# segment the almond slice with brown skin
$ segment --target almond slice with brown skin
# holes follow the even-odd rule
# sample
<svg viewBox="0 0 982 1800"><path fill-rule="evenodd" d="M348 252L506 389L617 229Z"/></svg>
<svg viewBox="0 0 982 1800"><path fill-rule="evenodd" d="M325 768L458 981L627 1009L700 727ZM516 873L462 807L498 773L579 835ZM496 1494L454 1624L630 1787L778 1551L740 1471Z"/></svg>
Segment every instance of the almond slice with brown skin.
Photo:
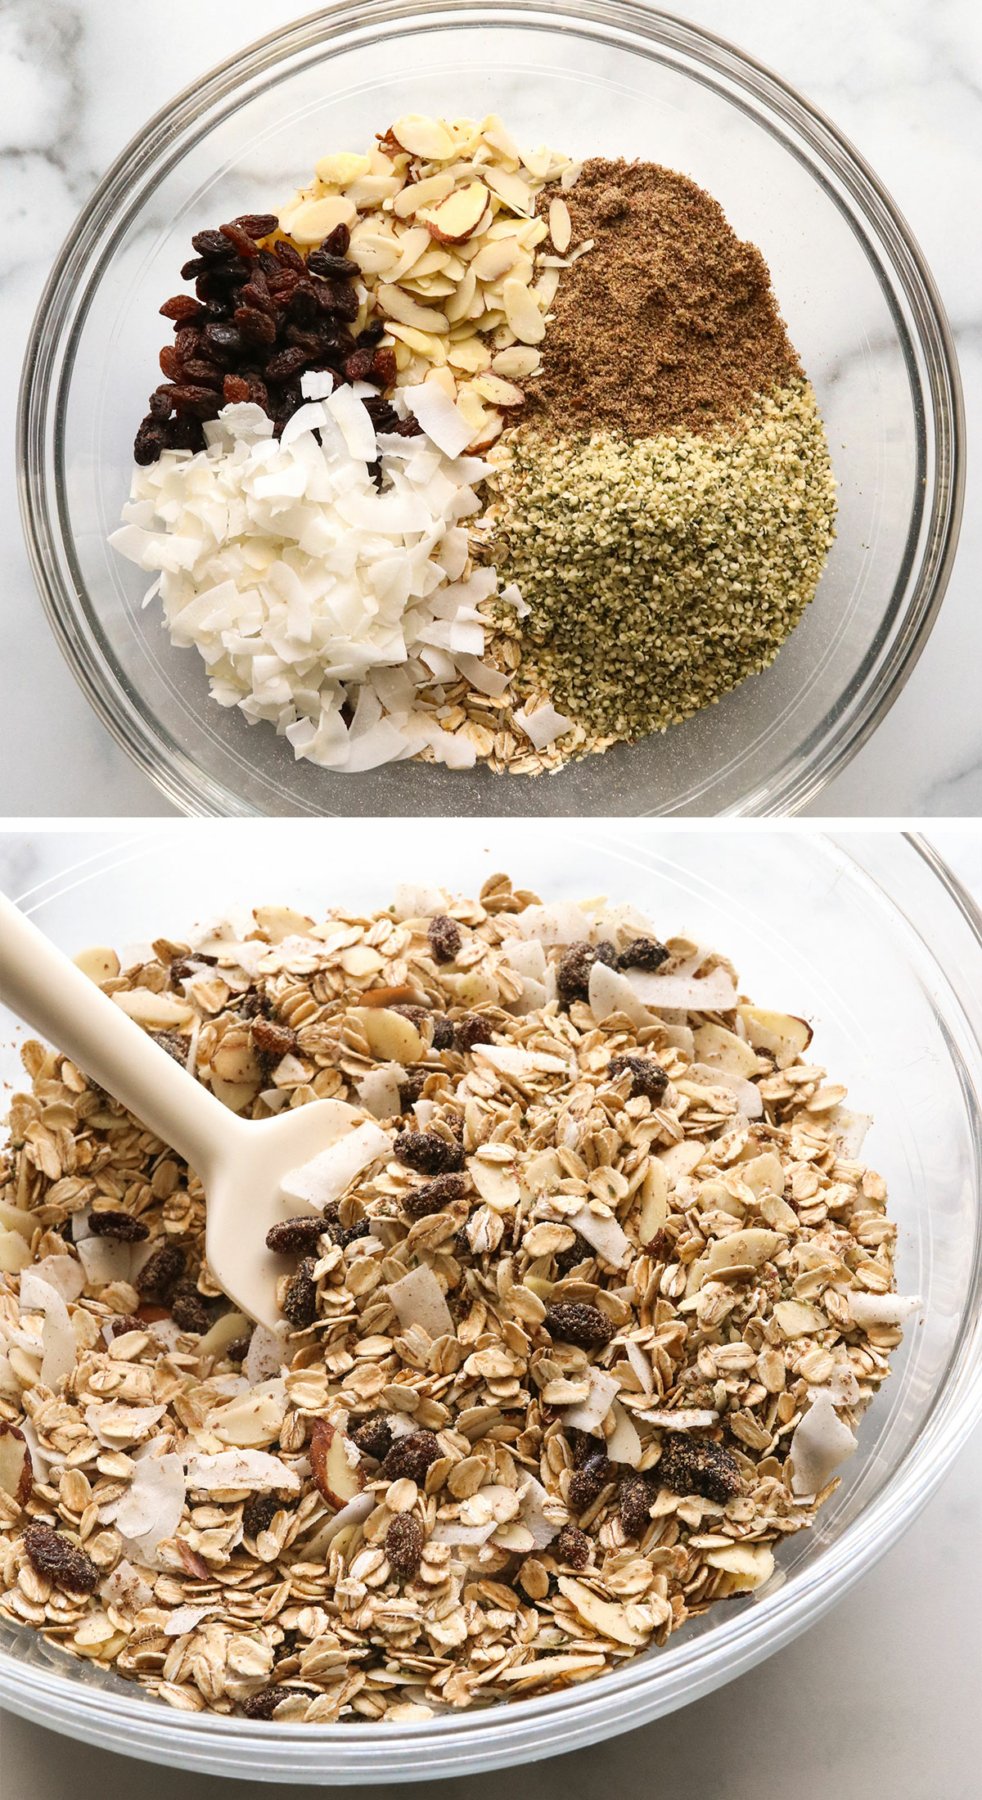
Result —
<svg viewBox="0 0 982 1800"><path fill-rule="evenodd" d="M484 216L488 205L488 190L482 181L475 180L460 188L434 208L421 211L416 215L433 237L442 243L461 243L473 235Z"/></svg>
<svg viewBox="0 0 982 1800"><path fill-rule="evenodd" d="M317 1487L324 1498L340 1509L361 1492L364 1482L356 1449L328 1418L316 1418L313 1423L309 1451L312 1475Z"/></svg>
<svg viewBox="0 0 982 1800"><path fill-rule="evenodd" d="M494 407L507 408L523 405L526 393L520 388L496 375L482 373L477 375L472 385L482 397L490 401Z"/></svg>
<svg viewBox="0 0 982 1800"><path fill-rule="evenodd" d="M0 1490L21 1507L26 1506L33 1490L33 1467L30 1452L22 1432L16 1426L0 1421Z"/></svg>

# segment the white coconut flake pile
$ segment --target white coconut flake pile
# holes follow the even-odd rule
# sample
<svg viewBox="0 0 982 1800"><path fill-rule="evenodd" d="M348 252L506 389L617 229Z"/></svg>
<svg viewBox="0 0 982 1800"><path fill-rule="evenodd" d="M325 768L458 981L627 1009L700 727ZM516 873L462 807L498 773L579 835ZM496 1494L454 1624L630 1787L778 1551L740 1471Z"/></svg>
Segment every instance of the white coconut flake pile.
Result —
<svg viewBox="0 0 982 1800"><path fill-rule="evenodd" d="M425 429L417 436L377 435L363 401L375 391L359 383L326 393L324 376L304 377L304 402L275 441L270 419L253 404L231 405L205 427L208 448L197 453L170 451L135 472L122 526L109 539L118 552L157 577L144 602L159 596L172 643L197 649L207 666L212 698L240 709L250 723L266 721L289 740L296 756L350 774L409 757L428 747L436 760L452 767L472 767L476 751L469 737L439 724L440 687L461 677L493 694L508 683L484 661L485 624L479 607L498 591L495 570L472 565L466 520L481 508L475 489L490 471L480 458L460 454L462 430L454 406L429 388L408 390ZM397 393L393 405L405 415L408 399ZM437 708L416 703L423 687ZM376 458L381 468L381 491L372 477Z"/></svg>

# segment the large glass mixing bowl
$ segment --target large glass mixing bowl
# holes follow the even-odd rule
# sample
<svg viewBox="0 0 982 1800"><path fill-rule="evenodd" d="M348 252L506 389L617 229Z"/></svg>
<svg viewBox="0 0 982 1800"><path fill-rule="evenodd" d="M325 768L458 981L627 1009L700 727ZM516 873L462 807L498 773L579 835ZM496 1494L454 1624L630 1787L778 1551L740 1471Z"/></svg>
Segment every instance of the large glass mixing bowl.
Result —
<svg viewBox="0 0 982 1800"><path fill-rule="evenodd" d="M557 1695L404 1725L281 1725L172 1712L137 1687L45 1645L29 1627L0 1626L0 1703L53 1729L132 1755L211 1772L305 1785L433 1780L558 1754L650 1721L743 1673L813 1623L890 1547L930 1497L982 1408L982 1134L982 918L929 848L898 836L850 835L837 840L764 833L667 832L648 825L571 832L563 824L462 822L451 836L432 832L425 845L412 822L185 824L136 836L35 838L19 860L23 902L46 932L69 952L92 942L124 944L181 932L234 902L286 901L314 911L342 903L385 905L398 879L439 881L470 894L498 868L549 898L607 894L639 904L664 932L682 928L734 957L744 989L762 1002L808 1015L815 1027L814 1054L849 1087L851 1104L875 1115L868 1156L887 1177L899 1236L900 1291L924 1296L885 1386L860 1426L859 1447L814 1531L793 1537L778 1554L781 1577L760 1596L715 1606L668 1641L610 1673ZM16 1086L15 1021L0 1012L0 1078Z"/></svg>
<svg viewBox="0 0 982 1800"><path fill-rule="evenodd" d="M437 0L422 10L401 0L372 0L372 5L335 5L249 49L201 80L150 121L101 182L58 258L40 307L26 367L21 418L24 518L36 576L53 627L77 678L108 729L179 809L198 814L770 814L797 809L815 796L882 719L922 650L943 595L955 547L961 503L961 403L952 343L933 283L907 227L874 175L830 123L777 78L722 41L644 5L615 0ZM156 605L141 609L147 578L106 546L129 487L133 435L157 376L157 352L166 335L157 307L174 289L192 232L238 213L279 206L328 150L363 146L393 118L409 111L480 115L499 110L519 138L584 154L649 158L684 171L718 197L737 232L763 248L791 334L820 397L840 487L839 534L815 601L772 667L681 727L531 781L406 763L351 777L295 762L287 741L208 700L205 668L195 651L171 648Z"/></svg>

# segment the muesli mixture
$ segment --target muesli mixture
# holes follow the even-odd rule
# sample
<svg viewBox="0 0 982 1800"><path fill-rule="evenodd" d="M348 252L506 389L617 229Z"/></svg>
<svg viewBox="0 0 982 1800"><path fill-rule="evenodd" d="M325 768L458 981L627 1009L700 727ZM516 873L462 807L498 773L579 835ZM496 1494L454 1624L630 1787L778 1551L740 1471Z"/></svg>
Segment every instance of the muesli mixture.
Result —
<svg viewBox="0 0 982 1800"><path fill-rule="evenodd" d="M375 916L334 910L323 922L276 905L245 912L184 943L161 939L132 967L101 947L78 959L114 1000L228 1105L253 1118L328 1095L362 1106L386 1140L341 1192L272 1229L283 1260L280 1333L232 1313L203 1264L204 1197L190 1169L55 1050L33 1041L23 1051L32 1090L13 1097L0 1180L0 1615L43 1632L52 1644L134 1679L178 1709L296 1720L402 1720L567 1687L656 1645L712 1604L780 1579L774 1552L817 1516L917 1301L896 1295L884 1181L859 1158L865 1121L846 1109L846 1090L811 1059L808 1024L747 1002L725 956L607 902L547 904L494 876L476 901L411 887Z"/></svg>
<svg viewBox="0 0 982 1800"><path fill-rule="evenodd" d="M367 152L326 155L311 182L278 212L254 213L196 233L181 277L194 286L160 308L175 330L133 447L137 467L115 548L150 572L172 642L201 653L214 699L285 735L296 757L352 773L404 758L532 774L680 722L771 662L814 594L834 535L835 485L817 400L785 331L761 252L737 238L717 203L685 176L644 161L586 160L516 143L499 117L450 122L413 114L395 121Z"/></svg>

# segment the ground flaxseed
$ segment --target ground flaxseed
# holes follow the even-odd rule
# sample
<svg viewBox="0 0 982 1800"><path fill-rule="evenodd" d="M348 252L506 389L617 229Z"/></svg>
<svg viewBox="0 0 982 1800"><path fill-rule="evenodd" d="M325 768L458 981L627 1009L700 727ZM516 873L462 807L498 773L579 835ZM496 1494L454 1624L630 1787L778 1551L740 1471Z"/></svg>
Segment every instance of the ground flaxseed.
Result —
<svg viewBox="0 0 982 1800"><path fill-rule="evenodd" d="M542 372L530 389L526 416L539 427L564 433L605 428L648 437L672 429L702 430L745 413L757 394L789 383L803 374L772 294L767 266L758 248L737 238L717 201L685 176L651 163L590 159L567 197L575 244L593 241L593 248L562 273L542 351Z"/></svg>

